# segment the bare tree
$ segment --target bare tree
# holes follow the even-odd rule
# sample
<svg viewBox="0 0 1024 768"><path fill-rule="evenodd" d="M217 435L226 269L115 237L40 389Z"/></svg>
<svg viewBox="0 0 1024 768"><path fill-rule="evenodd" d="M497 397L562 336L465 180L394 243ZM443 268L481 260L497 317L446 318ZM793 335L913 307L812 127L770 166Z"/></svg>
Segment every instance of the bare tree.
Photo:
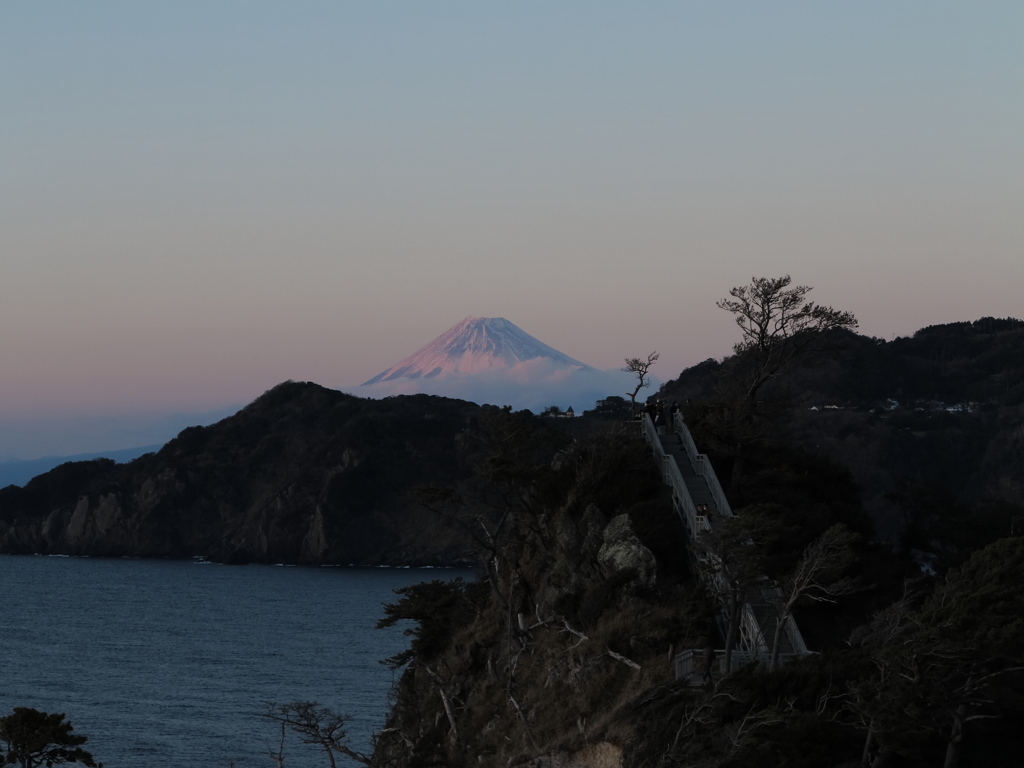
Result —
<svg viewBox="0 0 1024 768"><path fill-rule="evenodd" d="M770 671L774 671L778 664L779 649L784 628L796 604L802 599L825 602L836 602L837 597L858 591L863 588L857 580L842 576L842 572L856 559L850 545L858 540L858 536L841 523L829 528L806 548L793 573L781 580L773 595L767 597L776 606L777 616L770 661Z"/></svg>
<svg viewBox="0 0 1024 768"><path fill-rule="evenodd" d="M637 376L638 381L637 385L632 392L625 393L631 397L631 414L635 416L636 397L640 390L651 385L649 370L659 358L659 354L656 351L649 354L645 360L638 357L625 359L625 367L621 369L623 372L632 373Z"/></svg>
<svg viewBox="0 0 1024 768"><path fill-rule="evenodd" d="M728 626L725 646L724 667L727 672L731 669L731 658L738 639L743 607L750 595L762 581L764 548L780 534L779 523L756 508L747 508L740 517L719 518L712 530L703 532L690 545L704 563L704 567L715 574L715 591L727 608Z"/></svg>
<svg viewBox="0 0 1024 768"><path fill-rule="evenodd" d="M277 704L268 701L263 717L280 724L282 728L282 742L276 754L270 749L272 759L281 767L283 760L283 734L285 728L297 734L302 742L320 747L326 754L331 768L337 768L335 754L344 755L357 762L373 768L373 763L368 757L349 748L346 742L347 737L346 726L349 718L315 702L294 702L286 704Z"/></svg>
<svg viewBox="0 0 1024 768"><path fill-rule="evenodd" d="M866 731L865 740L862 750L861 765L870 766L871 758L877 739L878 719L877 703L880 698L888 699L887 704L893 704L899 709L904 702L895 702L896 697L883 695L892 674L899 674L891 660L893 647L903 644L907 634L912 633L913 623L911 616L912 603L921 596L910 589L910 584L905 582L903 597L887 608L877 613L869 624L854 630L849 643L866 648L877 668L876 674L851 685L851 697L845 706L858 717Z"/></svg>
<svg viewBox="0 0 1024 768"><path fill-rule="evenodd" d="M970 722L1006 719L1006 702L1016 700L1020 676L1024 671L1024 634L1020 630L1020 618L1024 613L1024 593L1020 588L1020 575L1024 568L1024 537L1003 538L976 552L958 569L951 569L917 610L911 609L906 598L878 616L859 640L879 669L855 688L857 710L872 726L882 752L916 750L922 739L939 737L947 746L943 768L957 768Z"/></svg>
<svg viewBox="0 0 1024 768"><path fill-rule="evenodd" d="M284 755L285 753L284 746L286 735L286 724L280 721L280 737L278 746L276 750L272 747L269 742L265 742L270 759L276 764L277 768L284 768ZM234 768L233 761L230 768Z"/></svg>
<svg viewBox="0 0 1024 768"><path fill-rule="evenodd" d="M787 275L777 278L753 277L749 285L731 288L730 297L718 301L717 306L736 315L735 320L742 333L742 339L733 349L750 367L745 377L745 399L754 401L761 387L808 353L819 341L822 335L835 329L852 329L859 324L852 313L816 304L806 299L813 287L800 285L790 288L791 277Z"/></svg>
<svg viewBox="0 0 1024 768"><path fill-rule="evenodd" d="M800 285L791 287L791 277L786 275L778 278L753 277L750 284L732 288L727 297L718 301L717 306L733 314L742 334L740 341L734 345L735 356L726 362L717 386L716 403L705 417L705 425L716 451L733 458L729 490L734 495L741 493L746 461L750 448L770 438L778 421L788 410L784 398L763 396L762 388L796 364L812 362L836 343L830 331L856 328L857 321L854 314L815 304L807 299L812 287Z"/></svg>

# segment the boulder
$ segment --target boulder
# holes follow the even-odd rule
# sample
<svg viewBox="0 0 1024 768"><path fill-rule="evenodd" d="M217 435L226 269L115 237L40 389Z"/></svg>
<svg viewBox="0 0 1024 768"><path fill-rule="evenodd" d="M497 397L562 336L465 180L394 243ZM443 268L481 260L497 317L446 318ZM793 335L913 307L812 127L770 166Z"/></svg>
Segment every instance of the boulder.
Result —
<svg viewBox="0 0 1024 768"><path fill-rule="evenodd" d="M624 569L632 569L636 571L638 580L645 585L653 585L656 577L656 559L652 552L640 542L633 529L628 514L621 514L612 519L605 528L603 534L603 544L598 552L597 559L606 577Z"/></svg>

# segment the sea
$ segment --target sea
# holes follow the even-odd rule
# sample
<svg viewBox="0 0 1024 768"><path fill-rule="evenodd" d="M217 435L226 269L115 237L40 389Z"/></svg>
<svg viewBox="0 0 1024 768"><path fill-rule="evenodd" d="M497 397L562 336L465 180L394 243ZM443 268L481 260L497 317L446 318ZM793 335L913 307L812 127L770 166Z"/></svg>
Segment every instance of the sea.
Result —
<svg viewBox="0 0 1024 768"><path fill-rule="evenodd" d="M408 624L376 630L383 603L396 601L395 589L430 579L476 578L471 571L459 569L308 567L256 565L231 566L195 561L18 556L0 556L0 717L21 706L65 714L77 733L89 737L84 747L108 768L274 768L267 750L279 748L280 728L262 716L268 702L314 701L349 716L349 746L360 752L370 751L372 734L383 727L396 674L379 662L409 647ZM325 754L289 735L284 745L286 768L317 768L328 765Z"/></svg>

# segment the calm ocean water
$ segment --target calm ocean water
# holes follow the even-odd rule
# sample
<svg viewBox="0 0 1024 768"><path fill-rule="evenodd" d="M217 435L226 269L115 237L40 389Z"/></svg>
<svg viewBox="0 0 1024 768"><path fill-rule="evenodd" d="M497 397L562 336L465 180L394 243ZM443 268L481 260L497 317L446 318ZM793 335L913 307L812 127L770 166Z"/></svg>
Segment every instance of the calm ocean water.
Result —
<svg viewBox="0 0 1024 768"><path fill-rule="evenodd" d="M314 700L351 715L350 744L358 750L368 750L370 734L383 725L393 673L378 662L408 646L400 627L375 630L383 602L394 601L394 588L436 578L473 577L469 571L442 569L371 569L235 566L169 561L0 556L0 713L8 714L15 705L65 713L77 732L89 736L88 749L109 768L227 768L231 760L239 768L272 767L264 741L275 741L274 725L259 718L262 701ZM292 738L286 749L287 768L326 766L325 758Z"/></svg>

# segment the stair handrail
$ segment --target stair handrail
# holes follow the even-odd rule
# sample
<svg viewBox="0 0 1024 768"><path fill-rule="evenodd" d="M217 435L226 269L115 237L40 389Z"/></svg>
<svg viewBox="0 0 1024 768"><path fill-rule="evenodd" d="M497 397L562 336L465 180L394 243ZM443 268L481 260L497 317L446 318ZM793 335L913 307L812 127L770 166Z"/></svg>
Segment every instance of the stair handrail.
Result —
<svg viewBox="0 0 1024 768"><path fill-rule="evenodd" d="M805 656L811 654L792 615L787 618L785 629L786 634L795 653L801 656Z"/></svg>
<svg viewBox="0 0 1024 768"><path fill-rule="evenodd" d="M795 653L806 655L810 653L807 647L801 632L793 616L789 615L784 626L784 631ZM776 604L782 597L782 590L776 585L761 588L762 599L770 603Z"/></svg>
<svg viewBox="0 0 1024 768"><path fill-rule="evenodd" d="M641 417L642 431L645 439L651 446L660 465L663 479L668 482L679 505L682 509L691 532L697 537L702 531L710 530L710 524L707 517L698 514L688 488L676 462L672 456L666 454L656 428L649 414L643 413Z"/></svg>
<svg viewBox="0 0 1024 768"><path fill-rule="evenodd" d="M691 649L680 652L674 657L675 675L676 679L687 678L693 673L693 659L701 652L696 649Z"/></svg>
<svg viewBox="0 0 1024 768"><path fill-rule="evenodd" d="M690 529L696 537L703 531L710 530L710 524L707 517L699 514L676 462L671 456L663 455L662 459L663 477L668 480L674 496L681 507L689 523Z"/></svg>
<svg viewBox="0 0 1024 768"><path fill-rule="evenodd" d="M733 512L710 461L705 454L701 454L700 458L701 469L700 473L704 478L711 492L719 513L729 517L734 516Z"/></svg>
<svg viewBox="0 0 1024 768"><path fill-rule="evenodd" d="M674 418L674 430L680 437L685 451L693 464L696 460L696 458L699 454L691 434L683 419L681 411L676 411Z"/></svg>
<svg viewBox="0 0 1024 768"><path fill-rule="evenodd" d="M743 606L741 614L741 627L746 629L746 638L748 638L748 647L744 649L755 653L770 652L771 648L750 602L745 602ZM741 641L744 637L744 633L741 630Z"/></svg>
<svg viewBox="0 0 1024 768"><path fill-rule="evenodd" d="M710 461L706 455L699 453L691 434L683 419L681 412L677 411L674 418L674 425L675 431L679 436L696 474L704 479L714 502L719 513L730 517L734 515L725 493Z"/></svg>
<svg viewBox="0 0 1024 768"><path fill-rule="evenodd" d="M665 455L664 449L657 433L657 429L648 413L642 413L641 418L642 432L646 442L651 445L660 464L662 459Z"/></svg>

